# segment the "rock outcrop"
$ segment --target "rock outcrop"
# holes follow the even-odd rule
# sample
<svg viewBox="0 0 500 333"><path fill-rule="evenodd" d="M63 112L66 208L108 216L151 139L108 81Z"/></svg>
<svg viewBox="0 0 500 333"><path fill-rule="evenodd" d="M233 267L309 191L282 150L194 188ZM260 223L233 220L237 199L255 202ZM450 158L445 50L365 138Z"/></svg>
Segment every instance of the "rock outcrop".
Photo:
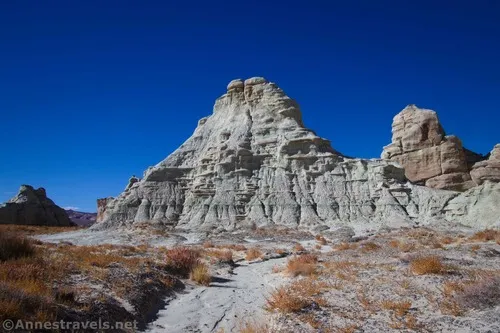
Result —
<svg viewBox="0 0 500 333"><path fill-rule="evenodd" d="M58 206L46 196L46 192L44 188L39 188L35 190L32 186L22 184L17 195L5 203L0 206L0 224L42 225L47 226L74 226L65 210Z"/></svg>
<svg viewBox="0 0 500 333"><path fill-rule="evenodd" d="M193 135L166 159L145 171L142 179L129 183L125 191L115 198L99 204L102 223L96 224L95 228L109 228L137 223L148 222L192 230L230 230L243 227L280 225L321 230L327 229L336 230L347 223L354 228L374 228L386 225L395 226L444 220L448 202L459 196L458 192L439 190L411 184L406 178L404 169L395 161L379 159L368 160L347 158L332 148L329 141L320 137L304 126L299 106L276 85L260 77L244 80L234 80L229 83L226 93L216 100L212 115L199 120ZM397 129L394 137L397 142L390 149L391 157L428 148L436 164L419 162L417 157L409 157L429 174L417 177L419 170L410 170L408 175L422 183L434 177L456 175L464 189L472 181L466 172L468 159L458 139L446 136L436 118L427 117L425 130L414 130L414 136L407 138Z"/></svg>
<svg viewBox="0 0 500 333"><path fill-rule="evenodd" d="M482 184L486 181L500 182L500 144L497 144L493 149L489 155L488 159L474 164L470 173L473 181L477 184Z"/></svg>
<svg viewBox="0 0 500 333"><path fill-rule="evenodd" d="M469 171L472 165L483 157L464 148L460 139L452 135L447 136L434 111L419 108L414 105L409 105L394 117L392 127L392 143L384 147L382 155L383 159L396 161L404 167L406 176L411 182L434 188L462 191L469 189L477 185L472 179Z"/></svg>
<svg viewBox="0 0 500 333"><path fill-rule="evenodd" d="M105 198L97 199L97 213L96 222L102 222L104 219L104 215L108 202L109 202L115 198L112 197L107 197L109 198Z"/></svg>

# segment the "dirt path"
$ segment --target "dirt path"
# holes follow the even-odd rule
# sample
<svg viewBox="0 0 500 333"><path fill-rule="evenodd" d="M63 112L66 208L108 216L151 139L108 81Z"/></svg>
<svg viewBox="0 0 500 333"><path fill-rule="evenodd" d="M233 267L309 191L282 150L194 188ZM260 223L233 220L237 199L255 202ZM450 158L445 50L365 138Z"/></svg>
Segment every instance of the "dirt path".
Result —
<svg viewBox="0 0 500 333"><path fill-rule="evenodd" d="M217 277L210 287L189 287L184 294L181 294L164 309L159 312L158 319L149 325L147 332L157 333L162 332L174 333L179 332L216 332L222 328L226 332L237 332L238 326L249 320L258 320L264 317L264 309L265 299L271 290L284 282L283 276L276 274L272 274L272 267L284 263L287 258L280 258L249 264L245 263L234 269L234 274L229 279Z"/></svg>

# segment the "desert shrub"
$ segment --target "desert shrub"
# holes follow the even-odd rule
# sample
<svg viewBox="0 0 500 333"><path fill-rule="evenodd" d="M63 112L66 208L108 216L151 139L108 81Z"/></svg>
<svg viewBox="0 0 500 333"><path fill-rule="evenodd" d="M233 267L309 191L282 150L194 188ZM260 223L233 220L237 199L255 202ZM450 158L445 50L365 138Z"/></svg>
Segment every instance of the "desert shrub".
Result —
<svg viewBox="0 0 500 333"><path fill-rule="evenodd" d="M211 278L208 266L205 264L201 263L197 263L193 268L190 274L190 279L202 285L209 286L210 282L211 282Z"/></svg>
<svg viewBox="0 0 500 333"><path fill-rule="evenodd" d="M441 258L434 256L422 256L414 259L410 261L410 269L413 273L418 275L433 274L441 274L445 272L445 267L442 262Z"/></svg>
<svg viewBox="0 0 500 333"><path fill-rule="evenodd" d="M254 260L259 258L263 255L262 251L257 248L249 248L246 254L246 258L244 258L248 261Z"/></svg>
<svg viewBox="0 0 500 333"><path fill-rule="evenodd" d="M0 236L0 261L4 261L9 260L16 259L24 257L29 257L33 256L35 252L35 248L32 243L30 239L10 233L2 233Z"/></svg>
<svg viewBox="0 0 500 333"><path fill-rule="evenodd" d="M167 269L173 273L179 275L183 277L188 277L193 268L199 263L200 253L199 251L188 247L177 247L171 249L167 251L166 256L166 261Z"/></svg>
<svg viewBox="0 0 500 333"><path fill-rule="evenodd" d="M316 255L310 254L303 254L290 259L288 261L286 269L289 274L295 277L300 275L305 276L313 275L316 271L316 266L318 259Z"/></svg>
<svg viewBox="0 0 500 333"><path fill-rule="evenodd" d="M466 284L456 291L455 298L458 304L465 308L483 309L490 307L494 307L500 304L500 276L494 276L485 278L470 284Z"/></svg>

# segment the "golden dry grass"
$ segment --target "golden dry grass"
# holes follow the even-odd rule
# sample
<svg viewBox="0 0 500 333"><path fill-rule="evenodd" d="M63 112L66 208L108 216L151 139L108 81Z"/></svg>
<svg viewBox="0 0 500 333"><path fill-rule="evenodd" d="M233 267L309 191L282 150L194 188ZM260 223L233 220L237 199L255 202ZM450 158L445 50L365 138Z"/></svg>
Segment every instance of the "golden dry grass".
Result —
<svg viewBox="0 0 500 333"><path fill-rule="evenodd" d="M437 274L442 274L446 271L446 267L442 262L442 258L435 256L422 256L411 260L410 265L410 271L416 275Z"/></svg>
<svg viewBox="0 0 500 333"><path fill-rule="evenodd" d="M263 254L261 250L257 248L254 247L247 250L245 259L248 261L254 260L262 257Z"/></svg>
<svg viewBox="0 0 500 333"><path fill-rule="evenodd" d="M303 254L298 256L297 256L288 260L286 268L287 273L295 277L300 275L305 276L313 275L316 271L318 259L317 255L309 254Z"/></svg>
<svg viewBox="0 0 500 333"><path fill-rule="evenodd" d="M471 241L479 242L500 241L500 230L486 229L485 230L477 232L472 236L470 238Z"/></svg>
<svg viewBox="0 0 500 333"><path fill-rule="evenodd" d="M370 252L379 250L381 247L381 246L373 242L367 242L362 244L361 243L361 248L362 252Z"/></svg>
<svg viewBox="0 0 500 333"><path fill-rule="evenodd" d="M25 257L29 257L34 255L35 249L33 243L30 239L11 233L2 233L0 236L0 261L4 261L14 259Z"/></svg>
<svg viewBox="0 0 500 333"><path fill-rule="evenodd" d="M193 268L190 274L190 279L201 285L208 286L209 286L212 279L207 265L203 263L197 263Z"/></svg>
<svg viewBox="0 0 500 333"><path fill-rule="evenodd" d="M381 302L381 307L384 309L392 311L396 314L394 315L401 317L407 314L410 309L412 305L411 301L401 301L385 300Z"/></svg>
<svg viewBox="0 0 500 333"><path fill-rule="evenodd" d="M321 306L326 303L319 296L327 287L325 283L312 278L306 278L304 279L298 280L288 285L280 287L274 290L268 299L265 309L269 311L277 311L283 313L295 313L310 305L314 302Z"/></svg>
<svg viewBox="0 0 500 333"><path fill-rule="evenodd" d="M291 292L285 287L281 287L276 289L267 300L266 310L275 310L279 312L286 313L292 313L297 312L301 310L310 304L307 299L301 297L301 296Z"/></svg>
<svg viewBox="0 0 500 333"><path fill-rule="evenodd" d="M16 225L11 224L0 224L0 234L13 233L23 236L43 234L49 234L65 232L79 230L84 228L78 226L70 227L45 226Z"/></svg>

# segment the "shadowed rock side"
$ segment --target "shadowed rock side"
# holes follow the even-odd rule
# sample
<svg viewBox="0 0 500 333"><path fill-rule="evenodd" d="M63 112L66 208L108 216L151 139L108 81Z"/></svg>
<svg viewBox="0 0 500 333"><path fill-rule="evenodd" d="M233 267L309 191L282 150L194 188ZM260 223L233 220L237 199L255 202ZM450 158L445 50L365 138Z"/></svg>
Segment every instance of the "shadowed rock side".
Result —
<svg viewBox="0 0 500 333"><path fill-rule="evenodd" d="M367 160L346 158L332 148L329 141L319 137L303 125L299 106L275 84L258 77L245 80L234 80L229 83L226 93L216 100L212 115L201 119L192 136L166 159L145 171L142 179L129 185L118 197L107 201L101 215L103 222L95 227L105 228L148 221L187 229L208 230L219 229L230 230L241 227L279 225L324 229L349 222L375 225L409 223L413 221L426 222L444 217L444 209L448 201L459 193L425 188L408 183L403 170L396 162L381 160Z"/></svg>
<svg viewBox="0 0 500 333"><path fill-rule="evenodd" d="M45 189L39 188L35 190L32 186L22 184L17 195L5 203L0 206L0 224L42 225L47 226L71 226L75 224L71 221L66 211L57 205L47 197Z"/></svg>

